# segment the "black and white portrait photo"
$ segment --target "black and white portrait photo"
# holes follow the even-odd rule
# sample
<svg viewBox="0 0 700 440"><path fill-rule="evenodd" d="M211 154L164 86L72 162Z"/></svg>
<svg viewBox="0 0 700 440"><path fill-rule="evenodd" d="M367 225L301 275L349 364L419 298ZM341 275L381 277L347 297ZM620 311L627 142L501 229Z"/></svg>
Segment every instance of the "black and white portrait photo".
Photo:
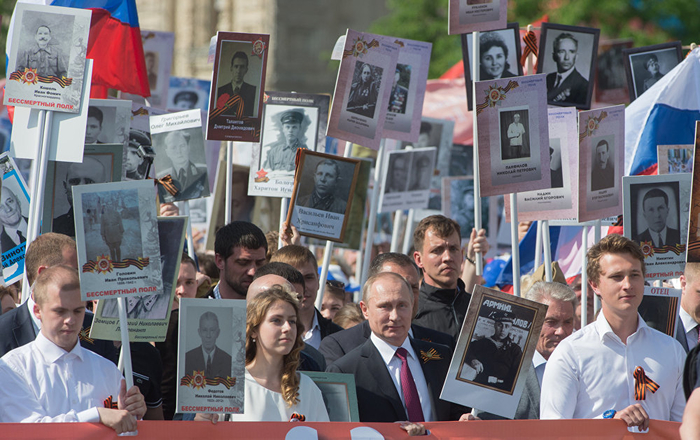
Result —
<svg viewBox="0 0 700 440"><path fill-rule="evenodd" d="M226 344L226 337L222 337L222 348L216 343L222 333L219 321L219 314L224 315L228 312L223 324L230 324L230 310L225 309L221 311L217 310L207 310L200 313L198 322L197 333L200 343L198 346L188 349L185 356L185 370L186 374L194 374L195 371L203 371L206 378L210 378L221 377L225 378L231 376L232 366L232 359L231 355L228 351L230 344ZM223 329L228 329L230 325L226 325ZM196 338L188 338L193 341Z"/></svg>
<svg viewBox="0 0 700 440"><path fill-rule="evenodd" d="M630 100L632 101L654 85L667 73L682 61L681 41L676 41L657 45L628 49L623 51L625 65L628 75L628 85L630 92Z"/></svg>
<svg viewBox="0 0 700 440"><path fill-rule="evenodd" d="M264 128L262 139L263 148L261 152L259 168L269 172L274 171L289 173L293 172L295 168L295 157L298 149L316 149L316 136L318 124L318 109L297 107L282 105L269 105L265 106Z"/></svg>
<svg viewBox="0 0 700 440"><path fill-rule="evenodd" d="M368 63L356 62L353 76L352 85L350 89L346 110L371 119L375 118L375 112L381 84L383 69Z"/></svg>
<svg viewBox="0 0 700 440"><path fill-rule="evenodd" d="M238 106L242 105L242 117L257 117L262 65L262 60L258 57L251 55L253 48L253 42L243 41L223 41L221 47L220 61L217 81L216 108L224 108L222 115L231 117L238 118ZM232 98L236 96L240 97L242 104L237 104Z"/></svg>
<svg viewBox="0 0 700 440"><path fill-rule="evenodd" d="M634 43L632 39L615 39L615 40L600 41L597 63L595 90L595 101L603 103L614 103L629 102L629 91L628 91L623 50L631 48Z"/></svg>
<svg viewBox="0 0 700 440"><path fill-rule="evenodd" d="M388 111L394 113L405 114L409 91L409 87L411 79L411 70L412 66L405 64L397 64L389 100Z"/></svg>
<svg viewBox="0 0 700 440"><path fill-rule="evenodd" d="M586 109L590 108L595 67L600 29L558 25L543 22L540 43L541 54L537 69L537 73L547 73L546 81L547 89L547 100L549 105L574 106L580 109Z"/></svg>
<svg viewBox="0 0 700 440"><path fill-rule="evenodd" d="M404 151L402 152L395 152L389 155L387 177L386 176L385 191L387 193L407 192L408 184L408 179L412 156L411 151Z"/></svg>
<svg viewBox="0 0 700 440"><path fill-rule="evenodd" d="M158 53L153 51L145 51L144 55L147 72L149 86L150 90L156 90L158 83L158 74L159 62Z"/></svg>
<svg viewBox="0 0 700 440"><path fill-rule="evenodd" d="M141 226L139 214L139 195L138 190L119 190L111 191L87 193L82 195L82 212L84 231L84 242L88 258L95 259L102 255L109 257L112 262L120 262L128 258L137 258L144 255L141 240Z"/></svg>
<svg viewBox="0 0 700 440"><path fill-rule="evenodd" d="M27 238L28 229L29 201L28 195L25 188L22 188L19 179L4 178L1 191L0 208L0 225L3 229L0 233L0 241L2 252L6 253L25 243Z"/></svg>
<svg viewBox="0 0 700 440"><path fill-rule="evenodd" d="M563 179L563 167L561 145L562 138L550 138L550 166L551 184L551 188L563 188L564 184Z"/></svg>
<svg viewBox="0 0 700 440"><path fill-rule="evenodd" d="M211 84L209 80L204 80L192 78L175 77L171 76L168 92L168 101L167 108L178 111L199 108L200 110L207 111L209 102L209 95Z"/></svg>
<svg viewBox="0 0 700 440"><path fill-rule="evenodd" d="M412 148L424 148L434 146L441 146L441 139L443 128L443 124L437 122L433 122L422 120L420 126L418 140L415 142L401 142L401 149Z"/></svg>
<svg viewBox="0 0 700 440"><path fill-rule="evenodd" d="M529 126L529 110L526 108L513 110L503 110L499 112L501 143L501 160L522 159L531 157L530 147Z"/></svg>
<svg viewBox="0 0 700 440"><path fill-rule="evenodd" d="M475 211L474 182L472 177L462 176L461 177L447 178L443 178L443 186L442 205L444 215L453 219L459 224L462 231L471 231L475 224ZM489 218L490 204L488 198L482 198L481 211L482 225L489 235ZM463 237L463 243L468 241L468 237Z"/></svg>
<svg viewBox="0 0 700 440"><path fill-rule="evenodd" d="M36 69L36 74L41 77L52 77L62 78L68 76L68 67L70 46L72 39L74 18L68 15L44 14L40 15L34 12L25 12L22 23L22 36L32 36L24 40L20 47L14 70L22 72L26 69Z"/></svg>
<svg viewBox="0 0 700 440"><path fill-rule="evenodd" d="M519 62L521 55L519 27L518 23L508 23L507 29L479 33L479 81L516 77L523 74L522 66ZM472 91L473 71L472 67L473 49L473 33L461 34L464 67L469 110L472 110Z"/></svg>
<svg viewBox="0 0 700 440"><path fill-rule="evenodd" d="M413 150L410 176L408 190L411 191L420 191L430 189L431 178L434 173L435 158L436 154L436 149L433 148L425 150Z"/></svg>
<svg viewBox="0 0 700 440"><path fill-rule="evenodd" d="M631 219L632 225L632 239L639 244L650 243L655 248L661 248L665 246L674 246L681 243L680 220L680 210L678 201L679 191L679 182L670 182L664 185L652 184L646 184L630 185L630 202L633 215Z"/></svg>
<svg viewBox="0 0 700 440"><path fill-rule="evenodd" d="M590 185L591 191L598 191L615 187L615 148L613 136L604 136L606 137L591 138L592 154L592 162L590 178Z"/></svg>

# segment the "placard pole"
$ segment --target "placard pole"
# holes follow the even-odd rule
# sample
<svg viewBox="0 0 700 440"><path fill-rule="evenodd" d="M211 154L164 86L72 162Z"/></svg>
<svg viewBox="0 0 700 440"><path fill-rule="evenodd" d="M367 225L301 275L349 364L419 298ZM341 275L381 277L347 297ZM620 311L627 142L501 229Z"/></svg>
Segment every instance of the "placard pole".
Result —
<svg viewBox="0 0 700 440"><path fill-rule="evenodd" d="M282 248L284 245L281 238L281 230L286 220L289 207L290 198L286 197L281 198L280 217L279 223L280 227L280 236L278 239L278 249Z"/></svg>
<svg viewBox="0 0 700 440"><path fill-rule="evenodd" d="M232 164L233 156L233 141L227 141L226 158L226 189L225 212L225 216L224 220L225 224L231 223L232 219L232 195L233 173L233 168Z"/></svg>
<svg viewBox="0 0 700 440"><path fill-rule="evenodd" d="M595 221L594 238L596 244L601 240L602 226L602 221L599 219ZM594 295L594 310L597 314L601 307L601 301L599 295Z"/></svg>
<svg viewBox="0 0 700 440"><path fill-rule="evenodd" d="M410 208L408 215L406 223L406 227L402 249L402 253L408 255L410 248L413 243L413 227L415 216L415 210ZM413 257L409 255L409 257Z"/></svg>
<svg viewBox="0 0 700 440"><path fill-rule="evenodd" d="M512 264L513 288L513 294L518 297L521 297L520 284L520 259L519 246L518 227L517 204L517 193L510 193L510 203L511 209L510 213L511 229Z"/></svg>
<svg viewBox="0 0 700 440"><path fill-rule="evenodd" d="M551 282L553 277L552 270L552 261L551 244L549 224L548 220L542 221L543 242L544 254L544 258L545 278L547 282Z"/></svg>
<svg viewBox="0 0 700 440"><path fill-rule="evenodd" d="M190 212L189 200L182 201L183 213L187 218L186 222L187 226L187 241L188 253L189 257L196 261L195 254L193 239L192 227L191 223Z"/></svg>
<svg viewBox="0 0 700 440"><path fill-rule="evenodd" d="M473 54L471 66L472 66L472 105L473 127L473 168L474 190L474 226L477 232L482 229L482 212L480 188L480 180L478 142L477 115L476 108L477 104L476 89L476 82L480 80L479 66L480 58L479 38L480 32L476 31L472 33L473 39L472 49ZM477 251L475 260L476 266L476 275L481 277L483 270L483 261L481 253ZM470 231L464 231L463 234L467 235Z"/></svg>
<svg viewBox="0 0 700 440"><path fill-rule="evenodd" d="M587 260L586 256L587 252L588 238L588 227L583 225L581 250L582 256L581 289L581 328L588 324L587 307L588 297Z"/></svg>
<svg viewBox="0 0 700 440"><path fill-rule="evenodd" d="M390 248L390 252L398 252L399 242L401 238L400 232L401 226L403 222L403 210L395 210L391 244Z"/></svg>
<svg viewBox="0 0 700 440"><path fill-rule="evenodd" d="M133 376L130 346L128 327L128 323L126 307L126 299L123 297L117 297L120 326L121 344L121 349L120 362L124 369L124 375L127 386L127 390L133 386Z"/></svg>
<svg viewBox="0 0 700 440"><path fill-rule="evenodd" d="M542 239L543 241L542 232L542 221L537 221L536 242L535 249L534 268L537 269L542 263Z"/></svg>
<svg viewBox="0 0 700 440"><path fill-rule="evenodd" d="M379 149L377 153L377 159L375 165L374 180L374 184L370 201L370 211L368 219L365 247L363 251L362 265L362 269L360 281L360 286L363 286L367 278L371 257L376 221L378 206L378 202L381 186L381 174L385 153L385 139L382 137Z"/></svg>

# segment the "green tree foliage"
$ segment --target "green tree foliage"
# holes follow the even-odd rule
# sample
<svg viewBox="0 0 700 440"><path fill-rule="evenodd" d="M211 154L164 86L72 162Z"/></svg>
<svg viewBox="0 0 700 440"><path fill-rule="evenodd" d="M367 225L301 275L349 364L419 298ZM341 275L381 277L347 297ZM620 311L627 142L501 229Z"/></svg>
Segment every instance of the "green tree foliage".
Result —
<svg viewBox="0 0 700 440"><path fill-rule="evenodd" d="M4 52L6 44L9 25L11 16L15 6L16 0L0 0L0 15L2 16L2 20L0 23L0 44ZM4 55L0 57L0 78L5 78L6 60Z"/></svg>
<svg viewBox="0 0 700 440"><path fill-rule="evenodd" d="M546 15L551 23L601 28L601 39L632 38L637 47L675 40L679 40L685 45L695 42L700 44L700 0L510 0L508 22L519 22L522 28ZM437 78L454 64L460 62L462 55L459 35L447 35L448 13L448 0L387 0L388 15L376 20L370 28L370 32L386 35L431 42L433 47L429 78Z"/></svg>

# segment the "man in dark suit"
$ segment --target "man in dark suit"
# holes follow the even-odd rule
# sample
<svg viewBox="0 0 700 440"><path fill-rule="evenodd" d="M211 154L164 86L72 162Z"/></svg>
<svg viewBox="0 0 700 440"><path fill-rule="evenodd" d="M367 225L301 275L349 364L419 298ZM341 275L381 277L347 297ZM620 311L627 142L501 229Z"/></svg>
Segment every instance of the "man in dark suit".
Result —
<svg viewBox="0 0 700 440"><path fill-rule="evenodd" d="M372 333L369 340L328 367L328 371L354 374L357 391L360 422L393 422L406 420L413 422L457 420L462 416L466 419L465 408L440 399L440 393L449 368L452 353L449 347L413 339L408 336L413 309L413 294L407 281L398 274L387 272L370 277L363 288L363 298L360 305L369 322Z"/></svg>
<svg viewBox="0 0 700 440"><path fill-rule="evenodd" d="M36 238L26 251L25 266L28 281L31 286L37 276L46 268L61 264L78 268L76 246L72 239L62 234L50 233L45 233ZM41 322L33 313L35 303L32 296L20 306L0 316L0 357L12 350L33 341L36 337L41 326ZM116 363L118 358L112 341L109 341L87 338L93 319L93 313L86 312L83 321L83 329L80 333L80 342L82 346Z"/></svg>
<svg viewBox="0 0 700 440"><path fill-rule="evenodd" d="M413 303L413 317L417 312L420 287L420 280L417 268L411 259L404 254L390 252L377 255L370 265L368 278L383 272L391 272L402 276L411 286L414 298ZM322 340L319 350L324 356L329 365L357 347L363 344L370 338L371 332L369 321L364 321L358 325L330 335ZM408 334L414 339L446 345L454 351L455 341L451 335L412 323Z"/></svg>
<svg viewBox="0 0 700 440"><path fill-rule="evenodd" d="M22 215L22 207L19 199L9 187L3 185L2 190L2 200L0 200L0 222L2 225L2 231L0 234L0 240L2 247L2 252L6 252L26 242L26 238L28 226L28 218Z"/></svg>
<svg viewBox="0 0 700 440"><path fill-rule="evenodd" d="M202 313L199 322L198 333L202 342L200 346L187 352L185 358L185 374L193 374L194 371L203 371L206 378L211 378L220 377L225 378L230 376L232 371L232 357L216 345L216 341L220 333L218 318L216 314L210 311Z"/></svg>
<svg viewBox="0 0 700 440"><path fill-rule="evenodd" d="M162 184L158 186L159 195L163 201L170 202L188 200L205 196L209 191L207 167L205 163L193 163L190 142L191 136L189 132L182 130L170 131L164 138L164 151L172 166L157 172L160 179L170 174L173 183L178 191L173 197Z"/></svg>
<svg viewBox="0 0 700 440"><path fill-rule="evenodd" d="M546 78L547 94L547 99L549 103L567 103L582 107L588 107L588 91L589 83L577 70L575 66L577 57L578 46L578 42L572 34L568 33L563 33L555 38L553 46L553 58L557 65L557 71L548 74Z"/></svg>
<svg viewBox="0 0 700 440"><path fill-rule="evenodd" d="M606 140L600 140L595 148L595 155L591 172L591 191L596 191L611 188L613 188L615 184L615 175L614 164L612 156L612 152L610 146Z"/></svg>
<svg viewBox="0 0 700 440"><path fill-rule="evenodd" d="M668 227L666 222L669 212L668 196L666 192L658 188L653 188L644 195L642 204L643 214L647 224L647 228L641 233L637 235L634 239L637 243L651 242L656 249L667 245L673 246L681 243L679 230Z"/></svg>
<svg viewBox="0 0 700 440"><path fill-rule="evenodd" d="M681 301L681 305L676 326L676 337L687 353L697 346L700 339L700 263L689 262L685 264L684 273L680 278L682 292Z"/></svg>
<svg viewBox="0 0 700 440"><path fill-rule="evenodd" d="M576 295L574 291L566 285L555 282L536 282L524 296L527 299L545 304L549 307L537 343L531 366L525 376L525 383L522 394L515 413L514 419L539 419L540 403L540 393L542 380L547 361L554 350L563 339L569 336L573 332L575 311ZM491 413L475 410L474 414L483 420L495 420L504 418Z"/></svg>
<svg viewBox="0 0 700 440"><path fill-rule="evenodd" d="M249 62L247 55L240 50L233 55L230 68L232 77L231 82L218 88L217 93L217 106L225 104L219 102L222 98L222 96L227 95L226 101L235 95L239 95L243 101L243 117L253 117L254 115L256 92L256 87L243 81L244 77L248 70ZM232 106L221 114L228 116L235 116L235 107Z"/></svg>

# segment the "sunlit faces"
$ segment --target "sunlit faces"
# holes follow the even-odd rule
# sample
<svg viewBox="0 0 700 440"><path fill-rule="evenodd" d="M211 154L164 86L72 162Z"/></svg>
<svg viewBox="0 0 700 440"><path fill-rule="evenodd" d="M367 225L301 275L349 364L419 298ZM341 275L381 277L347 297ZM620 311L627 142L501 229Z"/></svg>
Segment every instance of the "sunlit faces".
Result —
<svg viewBox="0 0 700 440"><path fill-rule="evenodd" d="M321 313L324 318L331 320L335 317L336 313L341 309L344 304L342 300L340 300L333 296L328 294L324 294L321 309Z"/></svg>
<svg viewBox="0 0 700 440"><path fill-rule="evenodd" d="M412 266L402 266L394 263L388 262L381 267L381 272L389 272L397 274L403 277L410 284L414 298L413 303L413 315L417 313L420 288L420 279L417 270Z"/></svg>
<svg viewBox="0 0 700 440"><path fill-rule="evenodd" d="M457 287L457 281L459 277L459 270L461 266L462 258L460 240L459 234L455 231L448 237L439 237L433 228L429 228L425 234L422 251L417 250L414 254L415 262L424 272L425 281L430 285L440 288L453 289Z"/></svg>
<svg viewBox="0 0 700 440"><path fill-rule="evenodd" d="M241 297L240 299L245 297L249 286L253 280L256 270L266 263L266 252L264 246L257 249L251 249L240 246L235 246L232 253L225 261L219 254L216 254L216 264L220 272L221 281L225 282L235 293Z"/></svg>
<svg viewBox="0 0 700 440"><path fill-rule="evenodd" d="M390 344L396 346L401 346L408 335L413 314L413 296L407 285L394 274L385 274L371 285L367 303L361 300L360 305L364 315L367 319L373 333L381 339Z"/></svg>
<svg viewBox="0 0 700 440"><path fill-rule="evenodd" d="M297 336L297 316L293 306L286 301L276 300L269 308L262 322L257 329L252 332L251 336L255 339L258 350L258 354L263 353L279 356L283 356L289 354L293 347Z"/></svg>
<svg viewBox="0 0 700 440"><path fill-rule="evenodd" d="M46 299L41 305L35 304L33 311L42 324L41 331L46 338L64 350L69 351L73 349L78 341L78 335L82 327L85 311L85 302L81 301L80 289L63 289L56 285L48 285Z"/></svg>
<svg viewBox="0 0 700 440"><path fill-rule="evenodd" d="M644 275L642 269L642 263L631 255L626 253L615 254L610 253L602 255L599 262L600 268L600 275L597 281L591 280L590 284L595 292L601 299L603 313L611 313L618 315L637 314L637 309L642 300L644 291Z"/></svg>
<svg viewBox="0 0 700 440"><path fill-rule="evenodd" d="M688 313L696 322L700 322L700 277L694 274L691 276L681 276L681 286L682 290L681 305L684 311Z"/></svg>
<svg viewBox="0 0 700 440"><path fill-rule="evenodd" d="M300 307L300 311L308 311L314 307L319 287L318 272L313 262L309 262L295 268L300 272L304 278L305 287L303 296Z"/></svg>
<svg viewBox="0 0 700 440"><path fill-rule="evenodd" d="M176 289L176 296L178 300L182 298L195 298L197 291L196 271L194 267L191 263L187 262L188 263L181 263L178 275Z"/></svg>
<svg viewBox="0 0 700 440"><path fill-rule="evenodd" d="M539 337L536 348L539 353L547 360L554 350L563 339L567 337L573 332L574 322L574 307L572 302L568 301L563 301L546 297L542 302L548 306L547 312L545 318Z"/></svg>

